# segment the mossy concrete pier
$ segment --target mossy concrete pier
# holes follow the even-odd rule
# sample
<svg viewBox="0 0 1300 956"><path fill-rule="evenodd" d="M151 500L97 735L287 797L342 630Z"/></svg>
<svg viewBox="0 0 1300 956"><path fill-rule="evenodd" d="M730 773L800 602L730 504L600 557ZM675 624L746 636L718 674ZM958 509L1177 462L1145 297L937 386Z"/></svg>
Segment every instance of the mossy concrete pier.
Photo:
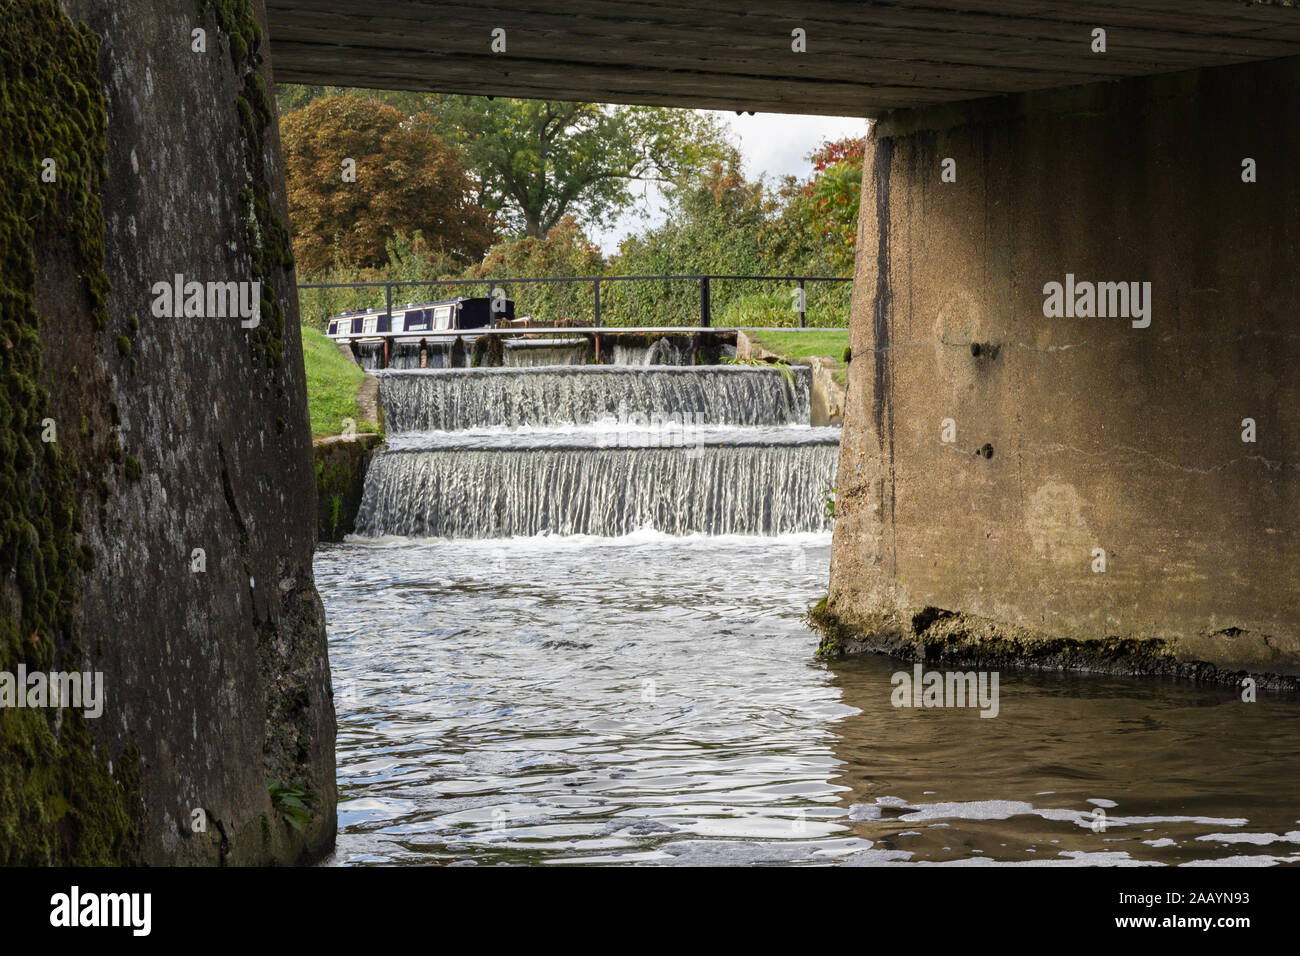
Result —
<svg viewBox="0 0 1300 956"><path fill-rule="evenodd" d="M332 846L335 832L334 722L322 607L313 584L315 501L303 374L297 319L264 21L255 2L26 0L6 6L0 32L5 94L0 129L11 148L3 171L5 408L0 424L6 469L1 670L28 667L103 674L104 711L96 720L66 709L0 711L0 862L32 864L268 864L316 859ZM151 287L178 274L214 281L259 282L261 322L245 329L237 318L154 318ZM299 794L311 811L306 824L283 813L285 794Z"/></svg>

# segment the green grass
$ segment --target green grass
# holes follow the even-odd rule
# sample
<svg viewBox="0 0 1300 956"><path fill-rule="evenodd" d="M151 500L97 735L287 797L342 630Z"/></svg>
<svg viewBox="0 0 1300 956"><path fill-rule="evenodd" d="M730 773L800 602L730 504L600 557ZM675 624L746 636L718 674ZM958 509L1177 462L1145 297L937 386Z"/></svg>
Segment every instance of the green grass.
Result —
<svg viewBox="0 0 1300 956"><path fill-rule="evenodd" d="M349 362L339 351L335 342L316 329L303 325L301 330L311 426L313 438L341 434L343 419L350 418L355 422L357 432L378 431L373 425L364 419L355 397L365 375L359 367Z"/></svg>
<svg viewBox="0 0 1300 956"><path fill-rule="evenodd" d="M835 364L834 379L844 385L846 372L844 353L848 346L848 329L744 329L746 336L759 345L792 361L805 357L820 356L831 359Z"/></svg>

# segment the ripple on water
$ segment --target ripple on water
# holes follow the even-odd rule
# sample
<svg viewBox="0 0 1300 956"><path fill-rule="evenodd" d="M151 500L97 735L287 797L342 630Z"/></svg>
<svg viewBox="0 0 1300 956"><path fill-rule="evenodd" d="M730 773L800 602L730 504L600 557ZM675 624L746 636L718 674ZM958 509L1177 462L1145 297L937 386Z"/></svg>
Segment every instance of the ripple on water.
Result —
<svg viewBox="0 0 1300 956"><path fill-rule="evenodd" d="M647 533L620 539L564 538L476 541L357 541L320 550L315 571L328 616L338 719L339 864L624 863L650 865L790 864L1263 865L1300 862L1294 784L1300 774L1300 705L1267 697L1247 706L1230 693L1165 683L1003 673L998 719L980 719L976 710L892 708L892 672L911 668L878 657L826 664L813 661L814 638L801 623L802 610L825 592L829 536L801 535L775 539L669 537Z"/></svg>

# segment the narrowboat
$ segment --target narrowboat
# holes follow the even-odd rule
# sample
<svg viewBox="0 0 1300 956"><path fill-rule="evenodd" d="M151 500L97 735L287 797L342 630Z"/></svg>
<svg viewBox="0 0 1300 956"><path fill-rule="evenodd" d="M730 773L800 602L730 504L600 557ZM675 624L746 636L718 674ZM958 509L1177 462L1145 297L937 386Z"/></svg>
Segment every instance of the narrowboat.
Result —
<svg viewBox="0 0 1300 956"><path fill-rule="evenodd" d="M329 337L346 341L377 338L418 337L431 333L487 328L493 324L492 299L485 297L459 298L414 304L409 302L404 308L393 307L391 317L385 310L369 310L340 314L329 319L327 333ZM509 320L514 319L514 301L506 298L498 309L495 318Z"/></svg>

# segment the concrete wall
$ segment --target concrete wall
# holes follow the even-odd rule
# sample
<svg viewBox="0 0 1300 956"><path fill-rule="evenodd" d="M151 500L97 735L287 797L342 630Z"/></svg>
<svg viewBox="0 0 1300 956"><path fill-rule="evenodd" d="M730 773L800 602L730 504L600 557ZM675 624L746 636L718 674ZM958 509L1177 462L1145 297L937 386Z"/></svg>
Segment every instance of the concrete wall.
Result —
<svg viewBox="0 0 1300 956"><path fill-rule="evenodd" d="M1227 682L1226 670L1300 674L1300 272L1295 263L1300 230L1300 61L1293 59L1094 85L891 115L875 125L866 151L851 333L852 351L828 601L815 612L828 651L887 650L901 655L1117 671L1179 673ZM1045 318L1044 284L1076 280L1151 282L1150 327L1136 329L1128 318ZM1242 442L1244 418L1256 420L1257 442ZM956 182L941 181L943 159L956 160ZM1258 182L1241 180L1246 157L1256 160ZM1095 547L1106 550L1105 573L1093 571ZM942 420L955 422L956 442L943 442Z"/></svg>
<svg viewBox="0 0 1300 956"><path fill-rule="evenodd" d="M32 661L104 673L105 711L97 720L59 711L24 729L17 713L0 713L0 744L16 754L0 764L0 858L12 862L270 863L312 859L332 846L335 829L334 721L322 609L312 578L315 513L312 453L275 121L260 2L180 0L32 0L20 5L23 28L5 34L5 55L49 66L49 85L13 84L6 96L47 111L46 122L0 132L65 159L53 202L23 244L36 273L6 264L6 284L30 289L35 309L4 314L37 332L44 411L57 422L59 437L44 459L67 465L73 486L66 500L79 561L66 620L50 617L25 648L6 647L5 662ZM262 281L259 328L244 329L237 318L155 318L152 285L178 274L197 281ZM268 791L268 781L310 794L313 820L301 830L291 827ZM75 36L71 21L85 21L85 57L64 53L41 38ZM36 422L6 420L4 441L36 441ZM90 236L69 231L68 209L95 211ZM35 168L15 171L25 191L43 189ZM26 602L10 599L0 619L26 617ZM192 50L194 28L206 30L206 52ZM107 298L97 305L93 292L107 278ZM26 488L51 482L35 473Z"/></svg>
<svg viewBox="0 0 1300 956"><path fill-rule="evenodd" d="M317 536L320 541L341 542L348 535L353 533L364 491L365 475L383 437L373 433L360 433L353 437L329 436L314 440L314 453L317 503Z"/></svg>

